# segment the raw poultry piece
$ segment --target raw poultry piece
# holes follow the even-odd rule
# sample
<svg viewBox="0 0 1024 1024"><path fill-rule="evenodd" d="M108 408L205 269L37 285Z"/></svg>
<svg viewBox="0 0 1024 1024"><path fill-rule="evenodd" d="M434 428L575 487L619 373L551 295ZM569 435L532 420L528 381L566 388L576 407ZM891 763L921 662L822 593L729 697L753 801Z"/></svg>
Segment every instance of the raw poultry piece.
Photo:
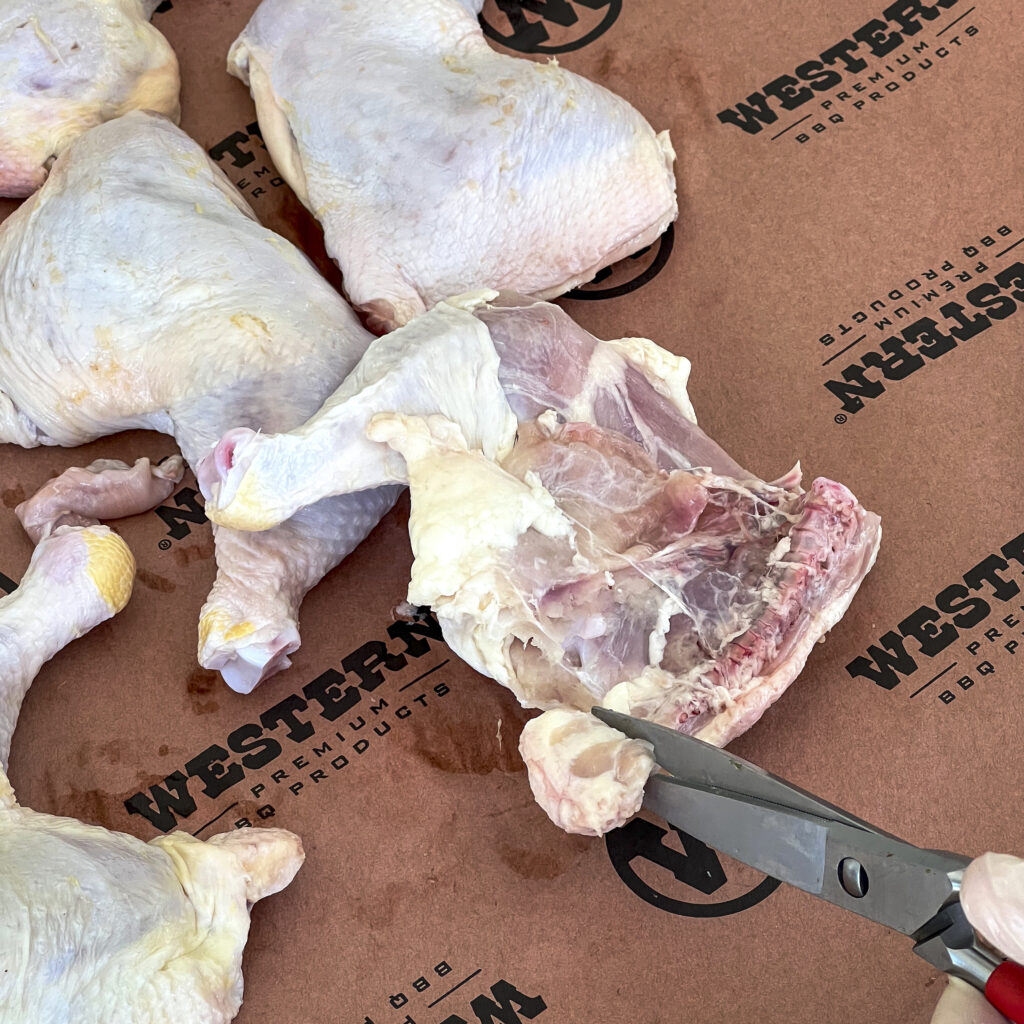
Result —
<svg viewBox="0 0 1024 1024"><path fill-rule="evenodd" d="M657 135L638 112L619 96L556 65L501 55L489 47L477 19L483 0L332 0L264 0L229 52L228 69L251 87L264 139L279 170L324 228L327 249L341 266L349 299L379 328L392 330L446 297L477 287L507 288L542 297L558 296L655 240L677 216L672 150L667 131Z"/></svg>
<svg viewBox="0 0 1024 1024"><path fill-rule="evenodd" d="M89 525L102 519L116 519L140 513L158 505L169 497L184 475L185 465L181 456L173 456L153 466L147 458L141 458L131 467L119 460L100 459L83 468L74 467L47 482L37 493L16 507L15 513L35 544L61 526Z"/></svg>
<svg viewBox="0 0 1024 1024"><path fill-rule="evenodd" d="M210 517L243 528L259 528L328 493L407 480L411 489L410 535L415 556L408 600L432 607L453 650L478 670L511 688L523 704L548 712L527 724L520 744L536 796L555 822L570 831L600 835L636 812L652 762L646 746L619 736L587 713L596 702L723 745L755 723L799 673L812 647L840 619L876 556L880 524L842 485L820 477L803 491L798 468L771 484L744 470L697 427L686 392L689 363L642 338L600 342L552 304L477 293L437 307L476 341L459 351L460 374L477 385L454 402L446 369L413 324L371 345L354 377L302 429L276 437L241 429L228 433L198 470ZM404 341L429 348L400 355ZM487 328L488 337L473 332L469 320Z"/></svg>
<svg viewBox="0 0 1024 1024"><path fill-rule="evenodd" d="M0 769L7 762L11 738L24 696L43 664L76 637L81 636L122 609L131 595L136 562L122 538L98 521L142 513L164 499L183 476L184 463L177 455L153 467L146 458L138 460L134 467L112 460L99 460L86 469L72 469L51 480L15 509L17 515L36 546L26 574L19 588L0 602ZM83 489L82 476L90 478Z"/></svg>
<svg viewBox="0 0 1024 1024"><path fill-rule="evenodd" d="M242 424L265 430L287 430L305 421L341 382L372 339L349 307L293 245L259 225L246 203L198 145L164 118L134 111L83 134L60 156L44 186L0 226L0 440L30 447L41 444L73 446L126 429L146 428L172 434L191 465L230 427ZM395 489L331 499L260 536L215 529L218 576L201 615L199 659L206 668L219 669L232 687L247 693L264 677L288 665L288 655L299 646L298 608L306 592L371 530L398 494ZM69 501L70 477L62 483L60 501Z"/></svg>
<svg viewBox="0 0 1024 1024"><path fill-rule="evenodd" d="M0 196L23 197L35 191L45 180L50 161L81 132L134 109L150 109L178 120L179 68L170 44L148 21L161 0L0 0Z"/></svg>
<svg viewBox="0 0 1024 1024"><path fill-rule="evenodd" d="M118 612L131 595L135 564L125 543L105 526L62 526L39 542L20 587L0 602L0 985L0 1024L224 1024L236 1015L242 996L241 963L252 903L287 886L303 861L299 838L280 829L246 829L200 841L180 832L148 843L67 818L38 813L17 804L5 770L15 724L24 695L43 663L67 644Z"/></svg>
<svg viewBox="0 0 1024 1024"><path fill-rule="evenodd" d="M124 541L107 527L98 524L85 527L62 526L38 543L20 587L0 601L0 802L4 791L10 792L1 770L8 760L11 739L25 694L44 663L76 637L81 636L120 611L130 598L136 563ZM0 857L0 885L5 875ZM0 912L0 930L5 916Z"/></svg>

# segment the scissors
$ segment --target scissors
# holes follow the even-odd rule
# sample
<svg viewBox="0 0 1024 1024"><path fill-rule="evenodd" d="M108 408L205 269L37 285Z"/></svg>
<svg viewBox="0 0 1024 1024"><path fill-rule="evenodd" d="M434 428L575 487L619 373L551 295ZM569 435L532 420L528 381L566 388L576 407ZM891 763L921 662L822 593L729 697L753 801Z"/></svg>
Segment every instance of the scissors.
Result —
<svg viewBox="0 0 1024 1024"><path fill-rule="evenodd" d="M988 1002L1014 1024L1024 1024L1024 967L1003 957L983 941L967 920L958 897L962 874L971 858L953 853L919 848L895 837L728 752L665 727L598 707L593 709L595 717L632 738L648 741L664 774L655 774L646 783L644 805L702 842L770 876L904 934L914 941L913 951L937 969L967 982L983 993Z"/></svg>

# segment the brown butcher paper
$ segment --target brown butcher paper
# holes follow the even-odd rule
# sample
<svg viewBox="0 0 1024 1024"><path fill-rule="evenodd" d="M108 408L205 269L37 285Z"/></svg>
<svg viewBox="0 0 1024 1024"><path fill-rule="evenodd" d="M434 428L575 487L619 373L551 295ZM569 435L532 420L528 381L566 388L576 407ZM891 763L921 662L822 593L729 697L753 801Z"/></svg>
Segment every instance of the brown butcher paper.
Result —
<svg viewBox="0 0 1024 1024"><path fill-rule="evenodd" d="M680 219L662 240L561 302L598 337L645 336L693 360L691 399L703 428L743 465L771 480L800 459L806 474L841 480L883 521L881 554L850 610L777 705L733 750L913 842L965 852L1024 852L1024 756L1024 506L1021 477L1024 317L1024 96L1018 80L1024 13L1013 0L834 0L688 0L487 0L482 17L493 44L578 71L622 94L675 143ZM533 802L516 742L527 715L500 686L475 674L448 652L431 617L400 615L410 567L406 499L305 601L294 665L244 697L196 664L196 617L214 574L212 536L189 476L161 509L116 524L139 562L135 594L124 613L65 650L43 669L26 700L11 754L10 776L23 804L150 838L176 827L201 835L250 824L284 826L303 836L308 860L289 891L255 909L239 1024L571 1024L775 1021L791 1024L926 1024L944 981L901 937L764 878L645 815L599 841L560 833ZM339 286L316 225L277 174L262 143L248 90L225 72L226 53L257 0L170 0L153 18L181 59L184 128L207 148L266 224L298 243ZM174 450L170 438L134 432L73 450L0 448L0 586L13 588L32 550L12 509L55 472L100 457L159 457ZM336 717L330 686L357 687L358 703Z"/></svg>

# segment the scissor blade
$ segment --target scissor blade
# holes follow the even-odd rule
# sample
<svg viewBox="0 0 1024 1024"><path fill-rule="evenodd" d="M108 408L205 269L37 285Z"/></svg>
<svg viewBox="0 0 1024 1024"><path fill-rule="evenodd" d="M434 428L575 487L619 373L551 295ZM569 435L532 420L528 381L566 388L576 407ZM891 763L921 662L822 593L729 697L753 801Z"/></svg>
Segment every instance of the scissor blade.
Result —
<svg viewBox="0 0 1024 1024"><path fill-rule="evenodd" d="M664 775L655 775L646 783L644 805L665 819L710 846L770 876L907 935L917 935L956 893L960 872L969 859L938 851L922 850L893 837L730 793L688 784Z"/></svg>
<svg viewBox="0 0 1024 1024"><path fill-rule="evenodd" d="M779 880L811 893L820 893L822 889L828 831L826 821L798 816L767 805L742 802L730 795L705 789L694 788L665 776L656 775L647 781L643 805L713 848Z"/></svg>
<svg viewBox="0 0 1024 1024"><path fill-rule="evenodd" d="M656 762L679 780L693 785L740 794L782 807L886 835L883 831L840 808L830 804L737 756L699 740L659 725L595 706L591 712L605 723L633 738L645 740L652 744Z"/></svg>

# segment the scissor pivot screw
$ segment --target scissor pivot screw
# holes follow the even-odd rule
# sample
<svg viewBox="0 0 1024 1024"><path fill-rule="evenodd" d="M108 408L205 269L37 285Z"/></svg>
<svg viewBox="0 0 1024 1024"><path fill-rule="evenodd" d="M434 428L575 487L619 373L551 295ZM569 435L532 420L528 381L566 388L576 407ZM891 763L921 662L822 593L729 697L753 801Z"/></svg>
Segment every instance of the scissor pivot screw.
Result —
<svg viewBox="0 0 1024 1024"><path fill-rule="evenodd" d="M846 893L855 898L862 898L867 894L869 883L867 872L856 858L847 857L840 862L838 870L839 878L842 887Z"/></svg>

